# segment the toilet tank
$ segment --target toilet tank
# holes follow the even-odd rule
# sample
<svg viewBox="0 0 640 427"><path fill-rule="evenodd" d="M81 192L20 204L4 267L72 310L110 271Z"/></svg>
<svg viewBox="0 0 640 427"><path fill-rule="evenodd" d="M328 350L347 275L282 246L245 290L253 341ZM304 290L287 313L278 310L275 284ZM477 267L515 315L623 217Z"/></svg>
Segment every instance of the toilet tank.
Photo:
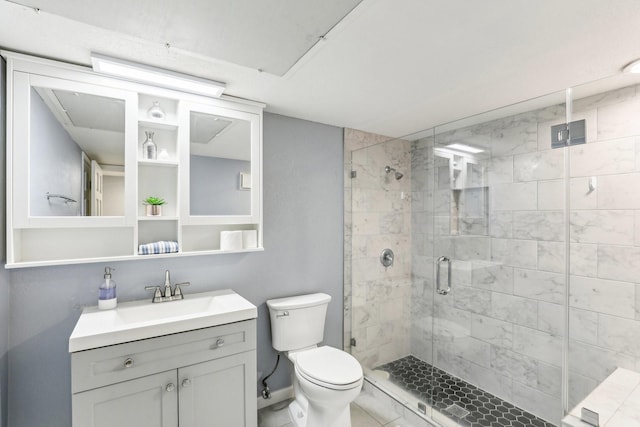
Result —
<svg viewBox="0 0 640 427"><path fill-rule="evenodd" d="M272 335L272 347L279 351L287 351L296 350L315 345L323 341L325 319L328 304L332 296L322 293L311 294L275 299L270 300L266 302L269 309Z"/></svg>

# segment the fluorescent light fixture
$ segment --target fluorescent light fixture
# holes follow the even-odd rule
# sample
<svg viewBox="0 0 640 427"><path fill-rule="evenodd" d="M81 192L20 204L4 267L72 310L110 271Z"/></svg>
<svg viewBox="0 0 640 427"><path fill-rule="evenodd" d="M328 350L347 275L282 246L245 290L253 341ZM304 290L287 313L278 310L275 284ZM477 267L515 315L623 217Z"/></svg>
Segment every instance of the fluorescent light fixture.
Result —
<svg viewBox="0 0 640 427"><path fill-rule="evenodd" d="M640 73L640 59L638 59L628 64L623 68L623 72L626 73L631 73L636 74Z"/></svg>
<svg viewBox="0 0 640 427"><path fill-rule="evenodd" d="M131 80L168 88L180 90L186 92L200 94L215 97L220 97L227 86L223 83L158 68L129 61L114 58L94 53L92 53L91 58L93 69L96 72L115 76Z"/></svg>
<svg viewBox="0 0 640 427"><path fill-rule="evenodd" d="M464 144L454 143L446 146L446 148L450 148L451 149L469 153L473 154L477 154L485 151L485 150L475 147Z"/></svg>

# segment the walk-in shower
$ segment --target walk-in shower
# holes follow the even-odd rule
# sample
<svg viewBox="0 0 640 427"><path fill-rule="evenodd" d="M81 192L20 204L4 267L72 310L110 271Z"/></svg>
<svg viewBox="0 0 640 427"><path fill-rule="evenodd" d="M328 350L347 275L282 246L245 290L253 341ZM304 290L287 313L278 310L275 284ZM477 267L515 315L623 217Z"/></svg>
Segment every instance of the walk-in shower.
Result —
<svg viewBox="0 0 640 427"><path fill-rule="evenodd" d="M394 140L352 130L345 131L345 167L354 172L345 184L345 346L364 366L368 380L417 412L445 425L494 425L559 426L562 418L618 367L633 369L640 365L640 301L636 288L640 274L640 120L640 86L629 80L578 87ZM586 144L552 148L552 127L584 119ZM379 253L387 247L395 253L393 266L382 267ZM397 179L380 179L380 170ZM404 179L397 178L398 170L404 171Z"/></svg>

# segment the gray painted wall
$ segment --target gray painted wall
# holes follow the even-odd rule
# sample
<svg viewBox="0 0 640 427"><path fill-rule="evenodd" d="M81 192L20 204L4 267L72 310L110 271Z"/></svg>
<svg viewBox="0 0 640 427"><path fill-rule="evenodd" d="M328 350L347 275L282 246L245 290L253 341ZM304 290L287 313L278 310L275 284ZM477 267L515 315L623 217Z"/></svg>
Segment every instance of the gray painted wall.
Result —
<svg viewBox="0 0 640 427"><path fill-rule="evenodd" d="M36 216L68 216L79 215L82 196L82 162L81 149L55 117L35 90L31 88L31 136L30 159L30 214ZM66 203L59 199L52 199L48 201L44 195L48 192L55 194L60 194L75 199L78 203Z"/></svg>
<svg viewBox="0 0 640 427"><path fill-rule="evenodd" d="M173 281L191 281L190 293L217 289L232 288L258 306L258 378L270 371L275 361L275 351L271 348L269 319L265 301L271 298L321 291L328 293L333 298L328 310L325 340L327 344L340 347L342 343L343 243L343 169L342 129L271 114L264 114L264 252L167 259L155 259L112 263L120 302L150 297L143 286L162 283L164 269L171 269ZM10 270L10 276L9 408L9 419L11 427L56 426L69 426L71 413L70 384L70 358L67 352L67 341L83 305L96 305L97 289L106 263ZM290 363L284 360L269 382L272 391L290 385Z"/></svg>
<svg viewBox="0 0 640 427"><path fill-rule="evenodd" d="M251 211L251 191L240 189L240 173L251 173L251 163L247 161L204 156L190 155L190 211L192 215L249 215Z"/></svg>

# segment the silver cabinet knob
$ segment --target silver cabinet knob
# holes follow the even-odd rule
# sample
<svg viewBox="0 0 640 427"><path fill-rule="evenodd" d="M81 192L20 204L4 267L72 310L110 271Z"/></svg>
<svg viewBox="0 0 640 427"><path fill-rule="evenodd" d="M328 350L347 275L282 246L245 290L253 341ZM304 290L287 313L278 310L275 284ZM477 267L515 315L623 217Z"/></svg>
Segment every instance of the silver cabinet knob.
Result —
<svg viewBox="0 0 640 427"><path fill-rule="evenodd" d="M189 387L191 385L191 381L188 379L184 379L182 382L182 387L185 388Z"/></svg>
<svg viewBox="0 0 640 427"><path fill-rule="evenodd" d="M125 368L129 368L133 366L134 364L134 362L132 358L127 358L124 362L124 366Z"/></svg>
<svg viewBox="0 0 640 427"><path fill-rule="evenodd" d="M175 390L175 385L173 383L169 383L169 385L168 383L165 389L167 392L171 392Z"/></svg>
<svg viewBox="0 0 640 427"><path fill-rule="evenodd" d="M216 347L223 347L225 343L224 339L220 338L218 339L217 339L216 343Z"/></svg>

